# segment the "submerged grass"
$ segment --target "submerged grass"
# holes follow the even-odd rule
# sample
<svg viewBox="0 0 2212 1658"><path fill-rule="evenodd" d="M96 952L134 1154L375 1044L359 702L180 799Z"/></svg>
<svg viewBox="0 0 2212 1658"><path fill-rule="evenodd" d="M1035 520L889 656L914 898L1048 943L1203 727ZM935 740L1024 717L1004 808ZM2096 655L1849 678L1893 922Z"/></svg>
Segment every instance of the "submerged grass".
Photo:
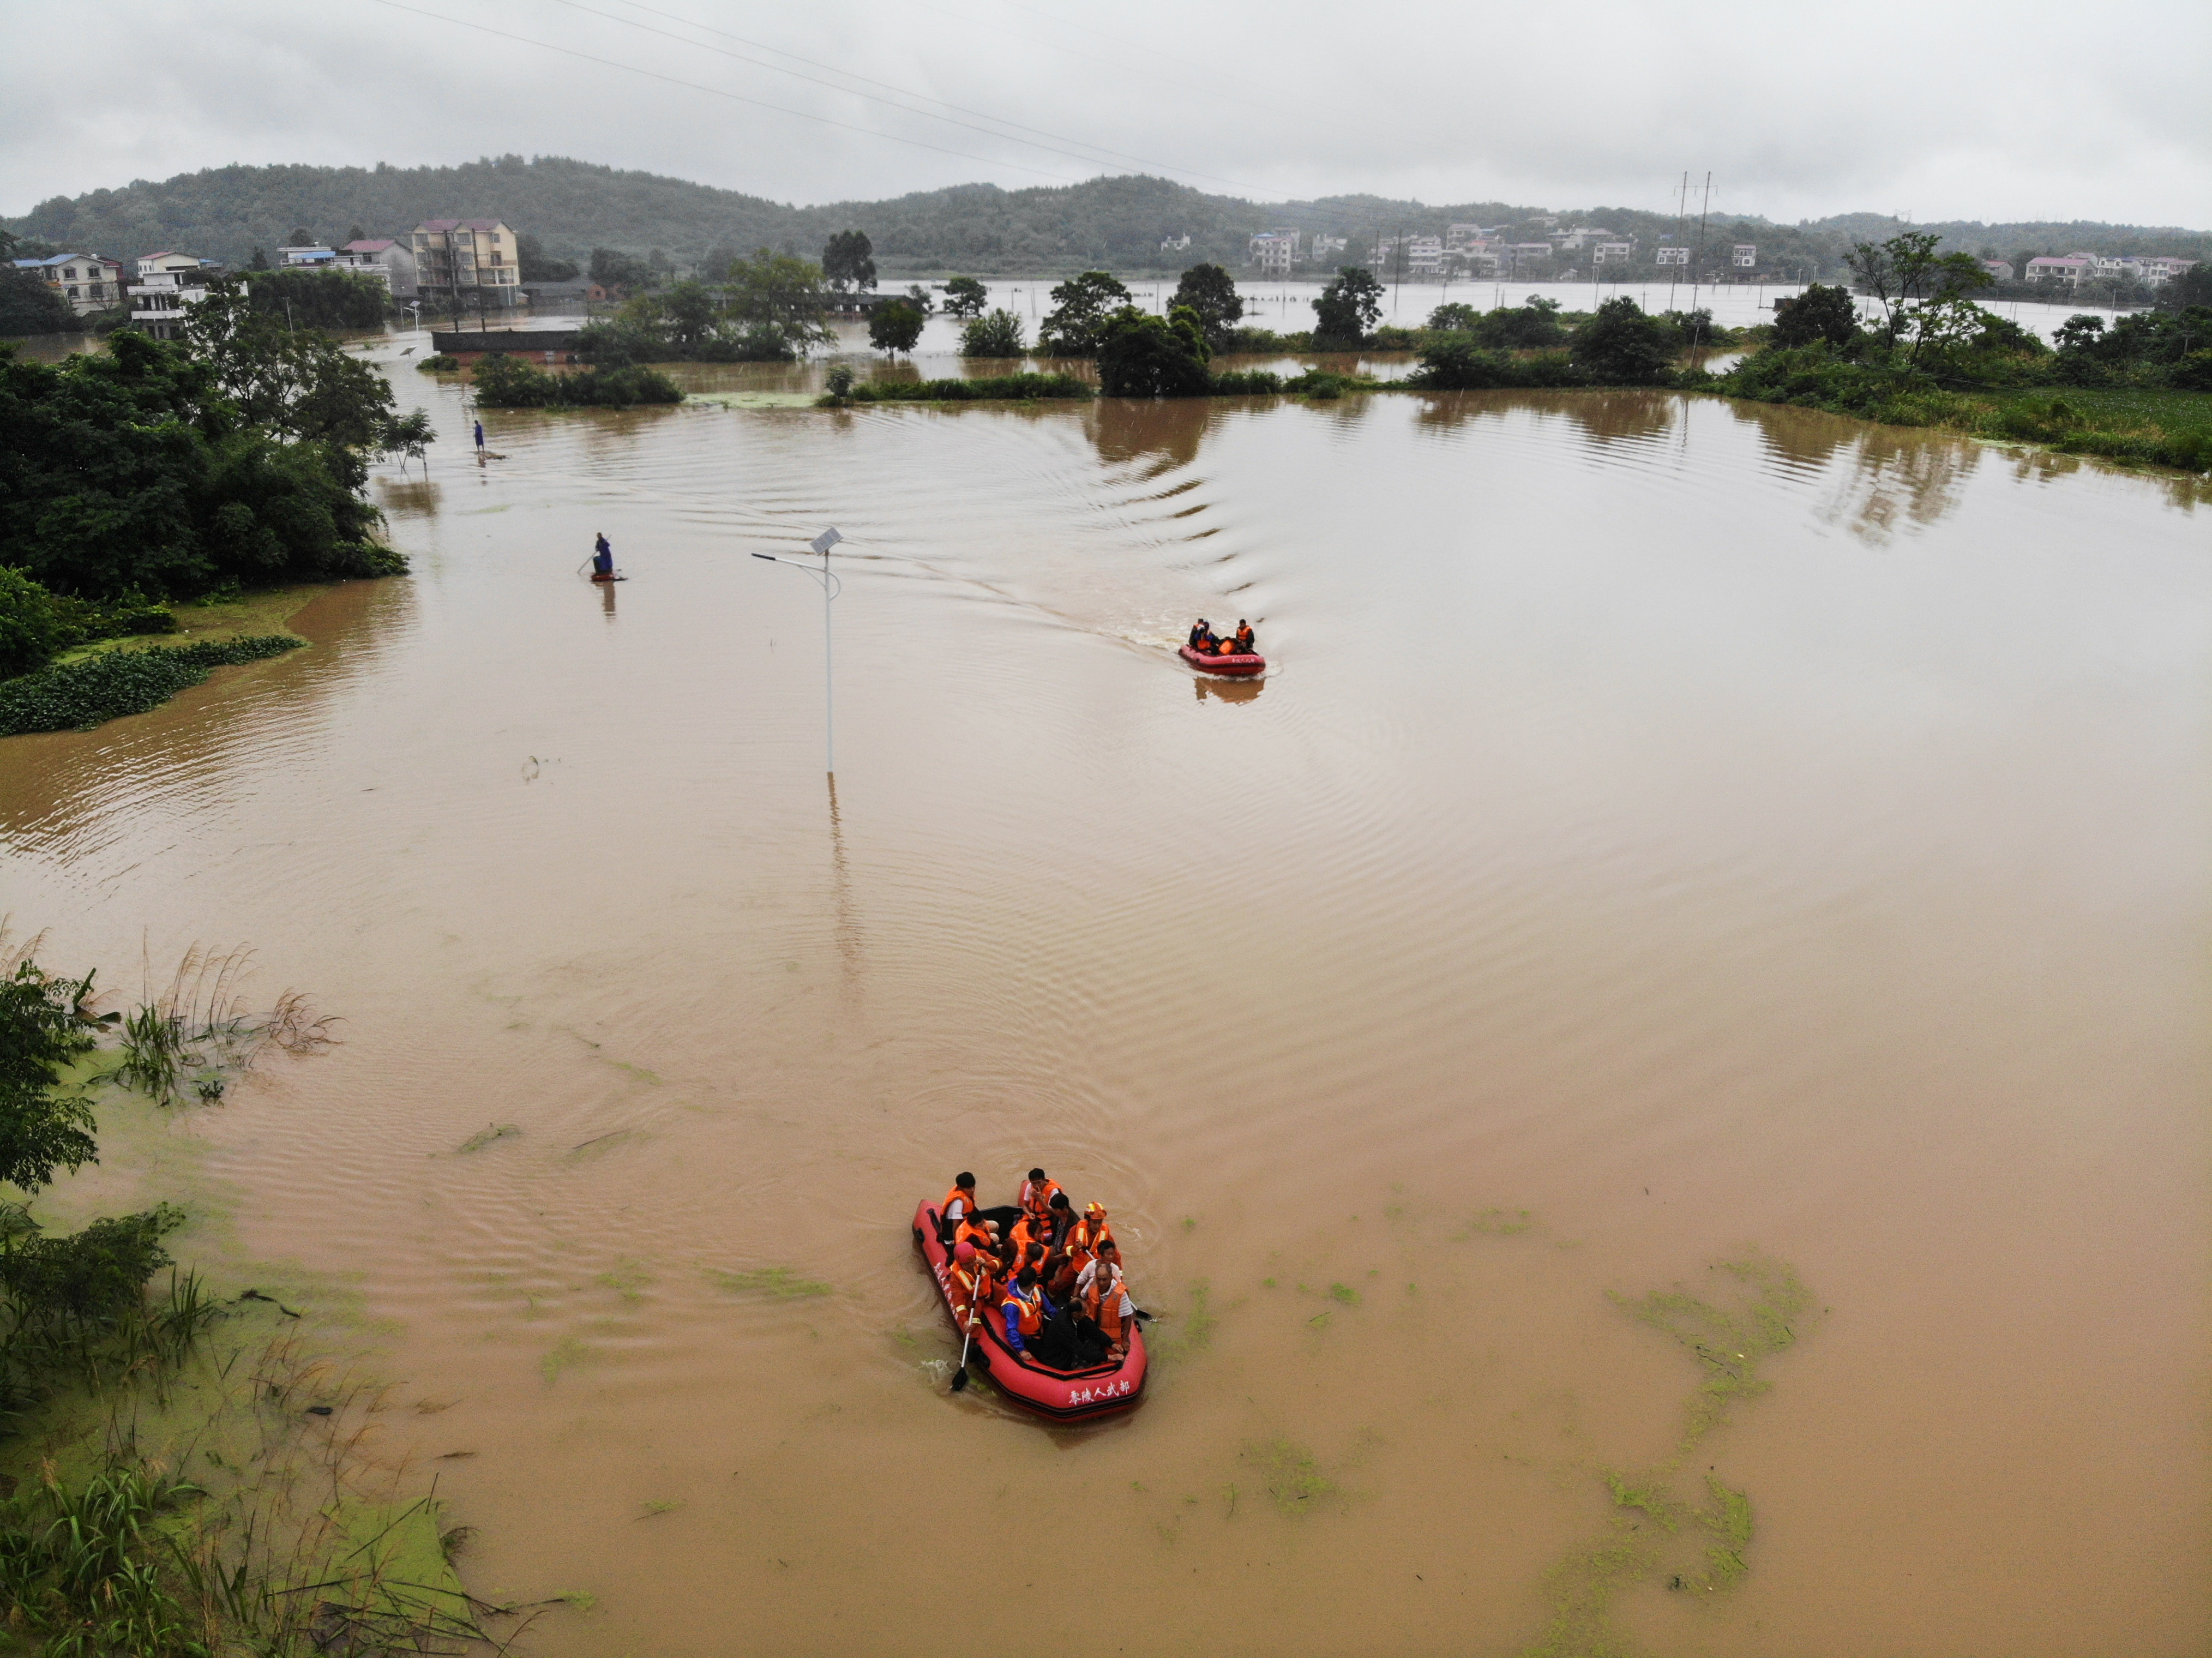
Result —
<svg viewBox="0 0 2212 1658"><path fill-rule="evenodd" d="M1278 1510L1289 1515L1310 1513L1315 1502L1334 1495L1339 1487L1324 1475L1313 1452L1286 1437L1280 1436L1248 1445L1240 1455L1240 1461L1253 1469Z"/></svg>
<svg viewBox="0 0 2212 1658"><path fill-rule="evenodd" d="M828 1283L800 1278L792 1268L779 1266L739 1272L709 1267L703 1270L708 1278L720 1287L732 1293L757 1295L776 1300L794 1300L830 1295L832 1287Z"/></svg>
<svg viewBox="0 0 2212 1658"><path fill-rule="evenodd" d="M1544 1631L1523 1658L1626 1658L1634 1648L1613 1621L1613 1603L1623 1588L1662 1575L1669 1591L1711 1594L1730 1588L1746 1575L1755 1519L1748 1497L1707 1472L1703 1502L1678 1496L1672 1484L1702 1442L1727 1423L1738 1405L1768 1390L1771 1384L1760 1372L1765 1361L1794 1345L1814 1315L1814 1298L1790 1265L1756 1254L1711 1266L1719 1287L1700 1297L1680 1286L1632 1297L1615 1294L1610 1298L1640 1321L1670 1336L1698 1361L1704 1377L1686 1406L1682 1432L1672 1454L1649 1469L1603 1471L1602 1477L1614 1512L1604 1537L1559 1562L1545 1580L1550 1610Z"/></svg>

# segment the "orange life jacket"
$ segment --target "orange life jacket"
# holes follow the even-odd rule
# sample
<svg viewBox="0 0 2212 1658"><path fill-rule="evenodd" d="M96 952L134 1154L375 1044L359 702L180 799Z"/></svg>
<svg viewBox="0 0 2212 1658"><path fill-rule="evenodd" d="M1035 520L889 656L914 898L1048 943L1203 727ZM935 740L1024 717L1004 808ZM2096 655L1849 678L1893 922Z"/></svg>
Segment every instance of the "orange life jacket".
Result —
<svg viewBox="0 0 2212 1658"><path fill-rule="evenodd" d="M1237 654L1246 654L1252 653L1255 641L1254 631L1248 628L1238 630L1234 641Z"/></svg>
<svg viewBox="0 0 2212 1658"><path fill-rule="evenodd" d="M980 1219L975 1218L972 1213L959 1223L954 1236L954 1248L963 1242L970 1244L981 1253L989 1254L1000 1246Z"/></svg>
<svg viewBox="0 0 2212 1658"><path fill-rule="evenodd" d="M1054 1230L1049 1219L1026 1214L1021 1220L1016 1223L1010 1236L1015 1248L1017 1265L1025 1257L1027 1247L1032 1243L1042 1244L1049 1253Z"/></svg>
<svg viewBox="0 0 2212 1658"><path fill-rule="evenodd" d="M1041 1333L1042 1314L1042 1293L1041 1289L1024 1290L1017 1284L1007 1288L1002 1306L1016 1309L1018 1330L1025 1341Z"/></svg>
<svg viewBox="0 0 2212 1658"><path fill-rule="evenodd" d="M996 1287L988 1257L980 1257L973 1267L956 1264L949 1273L951 1297L963 1331L967 1326L971 1310L984 1311L990 1306Z"/></svg>
<svg viewBox="0 0 2212 1658"><path fill-rule="evenodd" d="M1093 1260L1099 1243L1113 1236L1109 1224L1103 1220L1094 1221L1086 1217L1079 1220L1070 1230L1064 1246L1068 1257L1079 1272Z"/></svg>
<svg viewBox="0 0 2212 1658"><path fill-rule="evenodd" d="M941 1218L948 1216L951 1206L957 1201L962 1205L961 1218L963 1221L975 1213L978 1206L975 1193L971 1191L956 1187L948 1193L940 1205L939 1212Z"/></svg>
<svg viewBox="0 0 2212 1658"><path fill-rule="evenodd" d="M1119 1269L1101 1268L1093 1277L1091 1285L1084 1293L1085 1313L1112 1339L1119 1340L1124 1322L1121 1309L1125 1291L1125 1277Z"/></svg>
<svg viewBox="0 0 2212 1658"><path fill-rule="evenodd" d="M1021 1206L1027 1213L1036 1218L1049 1219L1052 1196L1063 1191L1058 1183L1048 1179L1041 1184L1025 1181L1022 1189Z"/></svg>

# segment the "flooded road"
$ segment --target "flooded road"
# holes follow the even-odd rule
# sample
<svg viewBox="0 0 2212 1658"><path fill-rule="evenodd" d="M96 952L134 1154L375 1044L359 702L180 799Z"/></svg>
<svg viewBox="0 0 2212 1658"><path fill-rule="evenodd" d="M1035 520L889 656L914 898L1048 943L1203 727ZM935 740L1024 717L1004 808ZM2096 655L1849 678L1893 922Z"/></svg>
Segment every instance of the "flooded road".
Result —
<svg viewBox="0 0 2212 1658"><path fill-rule="evenodd" d="M186 1121L246 1248L350 1284L453 1519L480 1528L463 1569L478 1594L556 1605L524 1637L533 1655L854 1654L939 1644L1011 1600L1060 1653L1510 1654L1613 1640L1659 1655L2185 1655L2208 1643L2207 1296L2208 562L2202 490L1801 412L1632 392L1174 404L484 415L498 463L467 465L460 395L398 366L446 432L428 481L377 484L413 578L330 590L296 619L315 648L233 672L143 719L0 745L8 908L61 968L251 941L268 984L309 987L347 1040ZM998 1202L1031 1163L1111 1210L1156 1329L1152 1395L1125 1423L1054 1432L945 1388L954 1345L908 1242L908 1216L970 1167ZM1785 1264L1811 1297L1767 1353L1705 1353L1636 1315L1664 1291L1724 1307L1743 1260ZM1622 1507L1606 1477L1659 1467L1695 1503L1716 1483L1748 1501L1738 1578L1665 1506ZM837 525L836 790L824 779L820 593L763 562ZM1195 680L1172 654L1193 616L1252 620L1276 670L1256 688ZM1765 1388L1692 1436L1700 1384L1729 1375ZM632 580L595 590L579 570L602 530Z"/></svg>

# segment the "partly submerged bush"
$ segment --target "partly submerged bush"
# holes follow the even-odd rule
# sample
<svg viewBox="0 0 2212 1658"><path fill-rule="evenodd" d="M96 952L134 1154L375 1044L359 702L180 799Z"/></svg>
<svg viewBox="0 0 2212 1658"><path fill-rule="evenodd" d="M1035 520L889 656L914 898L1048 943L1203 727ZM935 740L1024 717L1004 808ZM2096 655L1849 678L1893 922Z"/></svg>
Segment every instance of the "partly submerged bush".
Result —
<svg viewBox="0 0 2212 1658"><path fill-rule="evenodd" d="M507 408L598 406L627 407L640 404L667 404L681 402L685 393L672 380L654 369L635 365L616 367L596 367L569 375L550 374L501 352L483 358L475 373L477 401L486 406Z"/></svg>
<svg viewBox="0 0 2212 1658"><path fill-rule="evenodd" d="M457 356L441 353L425 357L416 364L417 372L453 372L461 369L464 365Z"/></svg>
<svg viewBox="0 0 2212 1658"><path fill-rule="evenodd" d="M1097 395L1089 383L1074 375L1025 374L1011 376L907 381L876 380L860 382L851 388L850 401L860 403L883 401L942 401L1053 399L1086 400Z"/></svg>
<svg viewBox="0 0 2212 1658"><path fill-rule="evenodd" d="M1474 335L1456 335L1437 342L1423 352L1421 367L1408 377L1407 385L1426 390L1465 390L1508 388L1549 388L1590 385L1593 377L1561 352L1541 352L1525 356L1481 345Z"/></svg>
<svg viewBox="0 0 2212 1658"><path fill-rule="evenodd" d="M204 682L214 668L272 657L297 647L306 641L288 635L269 635L177 647L119 651L49 668L0 684L0 737L35 732L89 728L117 717L149 711L183 689Z"/></svg>

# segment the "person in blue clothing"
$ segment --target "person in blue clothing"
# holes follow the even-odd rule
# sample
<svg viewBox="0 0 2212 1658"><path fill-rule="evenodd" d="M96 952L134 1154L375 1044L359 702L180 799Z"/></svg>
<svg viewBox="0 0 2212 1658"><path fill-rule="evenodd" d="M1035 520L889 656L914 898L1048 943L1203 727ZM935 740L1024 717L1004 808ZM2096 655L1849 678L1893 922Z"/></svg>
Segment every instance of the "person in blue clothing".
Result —
<svg viewBox="0 0 2212 1658"><path fill-rule="evenodd" d="M595 575L610 578L614 573L611 544L602 531L597 535L592 561Z"/></svg>
<svg viewBox="0 0 2212 1658"><path fill-rule="evenodd" d="M1075 1335L1071 1318L1048 1298L1034 1267L1024 1266L1007 1289L1003 1307L1006 1344L1017 1354L1025 1353L1042 1364L1058 1369L1073 1368L1075 1361Z"/></svg>

